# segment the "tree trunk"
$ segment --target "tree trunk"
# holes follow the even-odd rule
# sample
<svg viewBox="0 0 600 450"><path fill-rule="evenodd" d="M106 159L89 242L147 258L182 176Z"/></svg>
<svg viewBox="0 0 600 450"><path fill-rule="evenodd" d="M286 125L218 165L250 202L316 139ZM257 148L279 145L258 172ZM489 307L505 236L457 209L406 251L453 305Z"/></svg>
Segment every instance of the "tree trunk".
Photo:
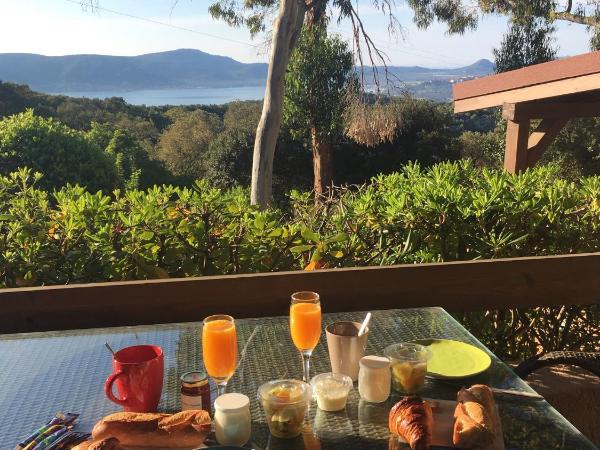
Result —
<svg viewBox="0 0 600 450"><path fill-rule="evenodd" d="M302 27L306 10L305 4L299 0L280 0L280 4L278 14L274 22L271 50L271 55L266 84L266 88L261 117L257 130L254 148L251 187L251 203L264 209L272 200L272 175L274 154L281 122L284 91L284 78L290 55L299 37Z"/></svg>
<svg viewBox="0 0 600 450"><path fill-rule="evenodd" d="M333 178L333 171L332 148L331 142L319 136L314 126L311 130L313 157L314 181L315 200L318 201L320 196L330 187L332 186Z"/></svg>

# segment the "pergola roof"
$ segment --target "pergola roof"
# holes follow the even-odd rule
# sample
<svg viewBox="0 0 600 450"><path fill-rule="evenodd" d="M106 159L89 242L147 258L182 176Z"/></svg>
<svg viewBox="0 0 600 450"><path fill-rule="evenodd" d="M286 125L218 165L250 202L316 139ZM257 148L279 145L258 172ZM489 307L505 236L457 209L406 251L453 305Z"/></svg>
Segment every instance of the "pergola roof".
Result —
<svg viewBox="0 0 600 450"><path fill-rule="evenodd" d="M503 108L503 116L507 121L507 127L504 166L509 172L518 172L534 165L571 117L600 117L600 51L530 66L520 69L454 84L453 89L454 111L458 113L499 106ZM541 120L530 134L531 120Z"/></svg>
<svg viewBox="0 0 600 450"><path fill-rule="evenodd" d="M536 100L553 98L573 94L587 93L600 90L600 51L585 54L531 66L520 69L454 84L453 89L454 111L458 113L496 106L501 106L505 103L517 103Z"/></svg>

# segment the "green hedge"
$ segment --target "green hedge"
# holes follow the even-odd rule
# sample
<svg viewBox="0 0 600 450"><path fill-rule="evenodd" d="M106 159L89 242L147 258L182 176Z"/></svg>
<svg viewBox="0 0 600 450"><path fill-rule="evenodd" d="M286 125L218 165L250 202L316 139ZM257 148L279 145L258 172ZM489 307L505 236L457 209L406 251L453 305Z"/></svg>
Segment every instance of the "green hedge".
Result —
<svg viewBox="0 0 600 450"><path fill-rule="evenodd" d="M377 177L367 186L339 189L317 206L309 193L291 192L289 210L273 209L261 212L249 205L247 191L240 189L223 191L209 187L205 182L197 182L192 188L156 187L146 190L115 191L114 196L89 192L71 185L51 194L35 187L41 176L23 168L0 181L0 286L5 287L288 270L312 267L341 267L411 263L599 251L600 243L600 177L581 178L577 183L560 180L552 167L541 167L516 176L504 172L476 169L468 162L438 164L427 169L408 164L401 173ZM509 358L554 348L597 348L598 307L486 312L461 316L492 349Z"/></svg>

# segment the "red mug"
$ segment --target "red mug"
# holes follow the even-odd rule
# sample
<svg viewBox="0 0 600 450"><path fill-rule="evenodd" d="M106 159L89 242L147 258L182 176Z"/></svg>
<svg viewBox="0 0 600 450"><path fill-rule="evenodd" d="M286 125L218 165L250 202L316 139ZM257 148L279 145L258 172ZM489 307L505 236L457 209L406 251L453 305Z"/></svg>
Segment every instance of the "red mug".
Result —
<svg viewBox="0 0 600 450"><path fill-rule="evenodd" d="M107 378L104 388L108 399L122 406L126 412L156 412L160 400L163 383L163 369L164 365L163 352L160 347L151 345L138 345L124 348L115 353L113 360L113 373ZM113 385L116 382L119 399L113 393Z"/></svg>

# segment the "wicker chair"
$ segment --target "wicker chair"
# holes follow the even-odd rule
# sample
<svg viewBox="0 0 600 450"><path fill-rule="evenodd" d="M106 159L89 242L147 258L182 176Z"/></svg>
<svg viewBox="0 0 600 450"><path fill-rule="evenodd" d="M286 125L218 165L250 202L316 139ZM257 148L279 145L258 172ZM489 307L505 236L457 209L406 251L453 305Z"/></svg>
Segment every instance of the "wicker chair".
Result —
<svg viewBox="0 0 600 450"><path fill-rule="evenodd" d="M541 394L578 429L600 448L600 428L597 423L600 416L600 379L600 353L594 353L563 351L554 351L523 361L514 370L523 380L540 368L562 364L572 366L577 366L590 373L584 378L577 376L571 379L568 375L561 381L563 376L574 373L572 368L561 370L553 374L543 373L537 374L529 381L533 388Z"/></svg>
<svg viewBox="0 0 600 450"><path fill-rule="evenodd" d="M525 360L516 367L515 371L520 377L524 379L539 368L563 364L574 365L582 368L600 377L600 353L593 353L566 351L554 351Z"/></svg>

